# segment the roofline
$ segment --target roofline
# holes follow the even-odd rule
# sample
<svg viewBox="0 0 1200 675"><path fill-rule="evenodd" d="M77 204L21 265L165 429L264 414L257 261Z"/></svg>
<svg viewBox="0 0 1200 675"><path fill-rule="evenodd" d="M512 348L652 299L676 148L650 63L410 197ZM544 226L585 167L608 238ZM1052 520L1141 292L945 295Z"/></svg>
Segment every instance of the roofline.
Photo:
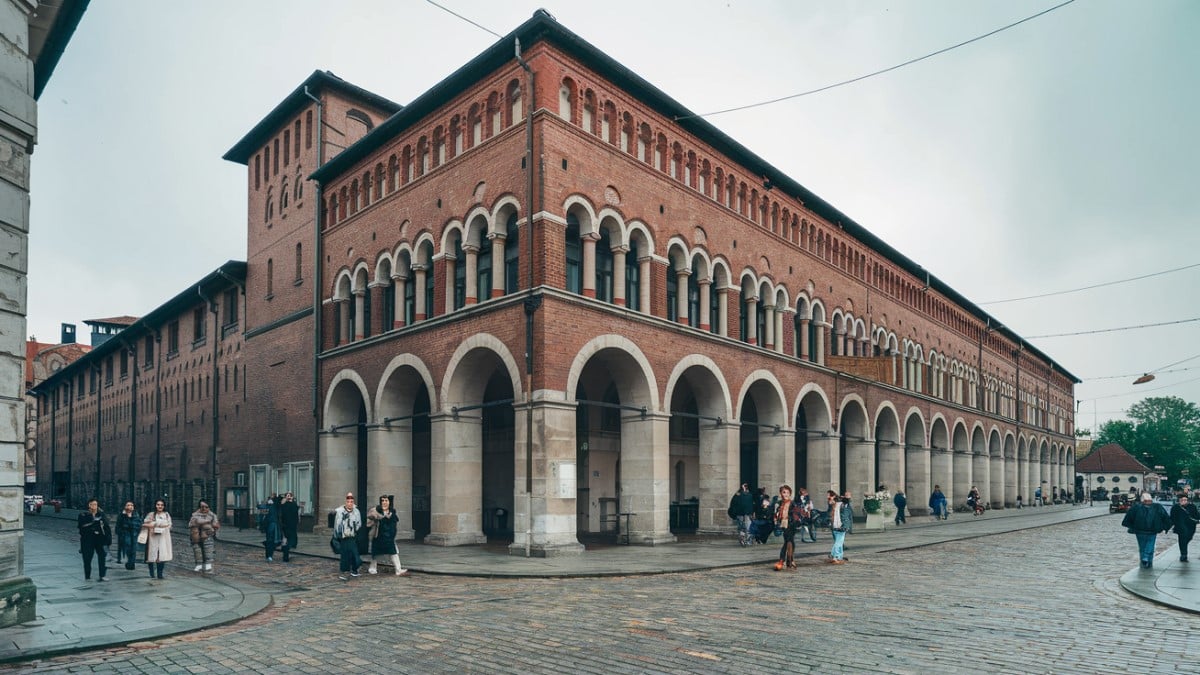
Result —
<svg viewBox="0 0 1200 675"><path fill-rule="evenodd" d="M223 155L223 159L245 165L262 144L266 138L275 134L277 129L300 109L312 102L305 92L306 89L313 94L326 89L337 91L351 97L357 98L377 107L390 115L402 109L401 105L372 92L347 82L329 71L314 70L312 74L289 94L228 151Z"/></svg>
<svg viewBox="0 0 1200 675"><path fill-rule="evenodd" d="M799 201L807 208L827 220L918 279L926 279L930 288L940 293L972 315L1015 343L1018 350L1028 350L1077 384L1082 381L1048 356L925 269L832 205L619 62L559 23L545 10L539 9L527 21L445 78L348 148L315 170L309 177L321 182L339 175L478 81L481 73L490 73L515 60L514 43L518 38L525 50L541 39L562 47L581 62L746 169L750 174L760 176Z"/></svg>
<svg viewBox="0 0 1200 675"><path fill-rule="evenodd" d="M47 85L67 45L71 39L91 0L64 0L57 9L54 23L49 32L34 63L34 87L33 96L36 101ZM39 6L38 11L49 11Z"/></svg>
<svg viewBox="0 0 1200 675"><path fill-rule="evenodd" d="M200 291L204 289L220 288L240 284L244 286L247 264L243 261L230 260L160 305L101 344L93 347L79 358L28 390L31 395L56 386L60 380L75 376L76 371L91 363L119 350L126 341L140 338L152 333L170 318L175 317L180 309L193 305L200 297Z"/></svg>

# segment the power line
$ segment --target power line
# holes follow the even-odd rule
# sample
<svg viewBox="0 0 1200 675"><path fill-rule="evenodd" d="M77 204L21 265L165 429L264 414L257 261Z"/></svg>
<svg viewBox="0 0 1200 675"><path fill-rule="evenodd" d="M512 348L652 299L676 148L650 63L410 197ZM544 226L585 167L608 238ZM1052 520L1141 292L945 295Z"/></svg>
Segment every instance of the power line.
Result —
<svg viewBox="0 0 1200 675"><path fill-rule="evenodd" d="M1200 317L1174 321L1121 327L1075 332L1029 336L1025 339L1053 338L1055 337L1074 336L1095 334L1164 326L1200 321Z"/></svg>
<svg viewBox="0 0 1200 675"><path fill-rule="evenodd" d="M693 118L700 118L759 107L802 97L826 91L857 82L902 68L986 38L1034 19L1074 2L1073 0L1066 1L1020 20L962 42L904 62L896 65L850 79L803 92L765 101L706 113L680 116L673 117L675 121Z"/></svg>
<svg viewBox="0 0 1200 675"><path fill-rule="evenodd" d="M1093 401L1135 395L1141 395L1148 392L1157 391L1195 382L1200 381L1200 378L1195 378L1150 389L1140 389L1123 393L1096 397L1088 399L1080 399L1080 402L1087 401Z"/></svg>
<svg viewBox="0 0 1200 675"><path fill-rule="evenodd" d="M975 304L982 305L999 304L1054 296L1072 293L1145 279L1194 268L1200 267L1200 263L1195 263L1186 266L1115 281L1101 283L1073 289L1008 299L982 302Z"/></svg>
<svg viewBox="0 0 1200 675"><path fill-rule="evenodd" d="M1121 379L1132 377L1139 377L1145 373L1133 373L1129 374L1085 378L1086 382L1098 381L1098 380ZM1200 367L1187 367L1189 368L1184 368L1169 370L1161 370L1149 371L1157 375L1158 375L1195 370Z"/></svg>
<svg viewBox="0 0 1200 675"><path fill-rule="evenodd" d="M1149 372L1155 373L1162 372L1177 372L1175 371L1164 371L1163 369L1167 368L1187 362L1195 359L1200 358L1200 354L1198 354L1166 365L1158 369L1153 370ZM1188 370L1192 368L1179 369L1182 370Z"/></svg>
<svg viewBox="0 0 1200 675"><path fill-rule="evenodd" d="M426 0L426 2L462 20L484 31L493 35L498 38L503 39L503 36L488 28L462 15L455 12L433 0Z"/></svg>

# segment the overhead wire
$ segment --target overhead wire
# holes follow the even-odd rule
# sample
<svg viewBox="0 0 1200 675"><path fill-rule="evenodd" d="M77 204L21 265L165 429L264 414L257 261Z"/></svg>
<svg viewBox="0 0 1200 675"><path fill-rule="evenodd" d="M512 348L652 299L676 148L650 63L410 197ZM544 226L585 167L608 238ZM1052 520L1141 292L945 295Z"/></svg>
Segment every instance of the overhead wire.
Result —
<svg viewBox="0 0 1200 675"><path fill-rule="evenodd" d="M1081 402L1088 401L1102 400L1112 398L1116 398L1133 395L1141 395L1148 392L1157 391L1195 382L1200 381L1200 378L1195 378L1178 382L1149 389L1140 389L1117 394L1094 397L1086 399L1079 399Z"/></svg>
<svg viewBox="0 0 1200 675"><path fill-rule="evenodd" d="M981 302L975 304L984 305L1000 304L1067 294L1131 282L1195 268L1200 266L1199 262L1185 266L1161 271L1130 278L1095 284L1078 288L1007 299Z"/></svg>
<svg viewBox="0 0 1200 675"><path fill-rule="evenodd" d="M1180 324L1200 321L1200 317L1185 319L1174 321L1128 326L1073 332L1028 336L1024 339L1034 339L1086 335L1123 331Z"/></svg>
<svg viewBox="0 0 1200 675"><path fill-rule="evenodd" d="M426 2L474 26L502 40L503 36L496 32L448 8L432 0L426 0Z"/></svg>
<svg viewBox="0 0 1200 675"><path fill-rule="evenodd" d="M1101 380L1118 379L1125 379L1131 377L1139 377L1145 373L1131 373L1129 374L1084 378L1084 382L1089 382ZM1190 367L1170 370L1161 370L1150 371L1157 375L1189 371L1194 370L1200 367Z"/></svg>
<svg viewBox="0 0 1200 675"><path fill-rule="evenodd" d="M760 107L815 94L854 83L899 69L970 44L1015 27L1072 3L1075 0L1067 0L1059 4L1009 24L964 41L898 64L853 78L810 90L765 101L704 113L676 116L672 119L676 121L694 118L701 118Z"/></svg>

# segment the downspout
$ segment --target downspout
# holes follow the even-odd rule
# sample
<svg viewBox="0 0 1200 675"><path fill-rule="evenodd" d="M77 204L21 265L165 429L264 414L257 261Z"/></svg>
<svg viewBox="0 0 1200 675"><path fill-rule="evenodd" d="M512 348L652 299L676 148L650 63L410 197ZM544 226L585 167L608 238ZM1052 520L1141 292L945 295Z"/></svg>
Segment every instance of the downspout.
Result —
<svg viewBox="0 0 1200 675"><path fill-rule="evenodd" d="M155 483L154 488L156 494L159 490L161 482L161 413L162 393L161 386L162 364L161 329L154 331L154 339L156 347L155 352L155 445Z"/></svg>
<svg viewBox="0 0 1200 675"><path fill-rule="evenodd" d="M104 384L101 378L101 369L99 364L91 364L96 373L97 384L96 395L96 409L97 413L96 436L96 464L95 489L93 494L98 497L100 493L101 460L103 416L102 399Z"/></svg>
<svg viewBox="0 0 1200 675"><path fill-rule="evenodd" d="M47 402L51 411L50 428L50 443L51 465L51 486L53 486L53 482L55 463L55 457L57 449L57 407L49 396L42 395L43 400ZM55 498L52 487L50 492L51 499Z"/></svg>
<svg viewBox="0 0 1200 675"><path fill-rule="evenodd" d="M322 245L323 185L318 181L314 181L316 193L314 201L314 242L313 246L314 260L313 306L312 310L313 322L313 348L312 367L311 412L314 422L314 473L313 480L319 487L320 473L319 441L320 425L320 357L323 341L323 325L321 309L322 269L323 250ZM322 100L311 93L307 85L304 88L304 94L315 103L317 109L316 122L316 168L323 166L323 129L324 125L323 114L324 110ZM313 501L314 507L320 495L316 494Z"/></svg>
<svg viewBox="0 0 1200 675"><path fill-rule="evenodd" d="M533 196L534 192L533 167L533 118L535 102L534 91L534 74L528 63L522 58L520 42L518 37L514 45L515 58L526 74L527 107L525 112L526 120L526 154L525 158L526 178L526 234L528 254L527 263L527 290L529 294L524 301L526 350L526 387L525 396L526 404L525 485L527 497L527 522L525 542L525 558L531 557L533 509L533 386L534 364L534 315L541 302L541 295L533 293L534 275Z"/></svg>
<svg viewBox="0 0 1200 675"><path fill-rule="evenodd" d="M209 500L221 507L216 500L218 490L219 476L217 462L217 449L219 441L219 391L218 346L221 338L218 334L221 329L217 305L204 295L202 287L197 286L198 295L205 301L214 320L214 329L212 343L212 376L213 380L212 409L212 434L210 452L210 465L211 477L214 494L209 496ZM218 274L226 279L231 280L219 267Z"/></svg>
<svg viewBox="0 0 1200 675"><path fill-rule="evenodd" d="M72 465L71 465L73 450L73 430L74 428L73 419L74 395L69 409L68 422L68 444L66 474L67 474L66 489L66 497L69 501L70 496L71 474ZM54 474L52 469L51 481L52 487L54 484ZM53 487L51 492L53 495ZM59 496L55 495L56 499ZM55 463L52 459L52 463Z"/></svg>
<svg viewBox="0 0 1200 675"><path fill-rule="evenodd" d="M136 467L136 441L138 433L138 409L137 405L138 395L138 382L139 372L136 346L122 339L121 344L132 360L132 373L130 405L130 422L131 426L130 437L130 457L128 469L128 478L130 493L125 499L132 499L137 472Z"/></svg>

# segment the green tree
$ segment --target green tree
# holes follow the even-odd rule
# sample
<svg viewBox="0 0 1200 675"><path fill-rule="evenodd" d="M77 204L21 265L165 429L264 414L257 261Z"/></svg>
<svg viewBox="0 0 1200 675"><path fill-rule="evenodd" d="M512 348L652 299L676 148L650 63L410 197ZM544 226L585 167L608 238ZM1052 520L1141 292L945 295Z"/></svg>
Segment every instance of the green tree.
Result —
<svg viewBox="0 0 1200 675"><path fill-rule="evenodd" d="M1111 443L1115 443L1119 445L1132 455L1144 461L1140 450L1137 446L1137 441L1135 425L1131 422L1126 420L1109 420L1101 425L1092 447L1098 448Z"/></svg>
<svg viewBox="0 0 1200 675"><path fill-rule="evenodd" d="M1134 448L1131 452L1151 466L1162 465L1171 481L1185 475L1195 477L1200 465L1200 409L1193 403L1174 396L1147 398L1131 406L1128 413L1135 423Z"/></svg>

